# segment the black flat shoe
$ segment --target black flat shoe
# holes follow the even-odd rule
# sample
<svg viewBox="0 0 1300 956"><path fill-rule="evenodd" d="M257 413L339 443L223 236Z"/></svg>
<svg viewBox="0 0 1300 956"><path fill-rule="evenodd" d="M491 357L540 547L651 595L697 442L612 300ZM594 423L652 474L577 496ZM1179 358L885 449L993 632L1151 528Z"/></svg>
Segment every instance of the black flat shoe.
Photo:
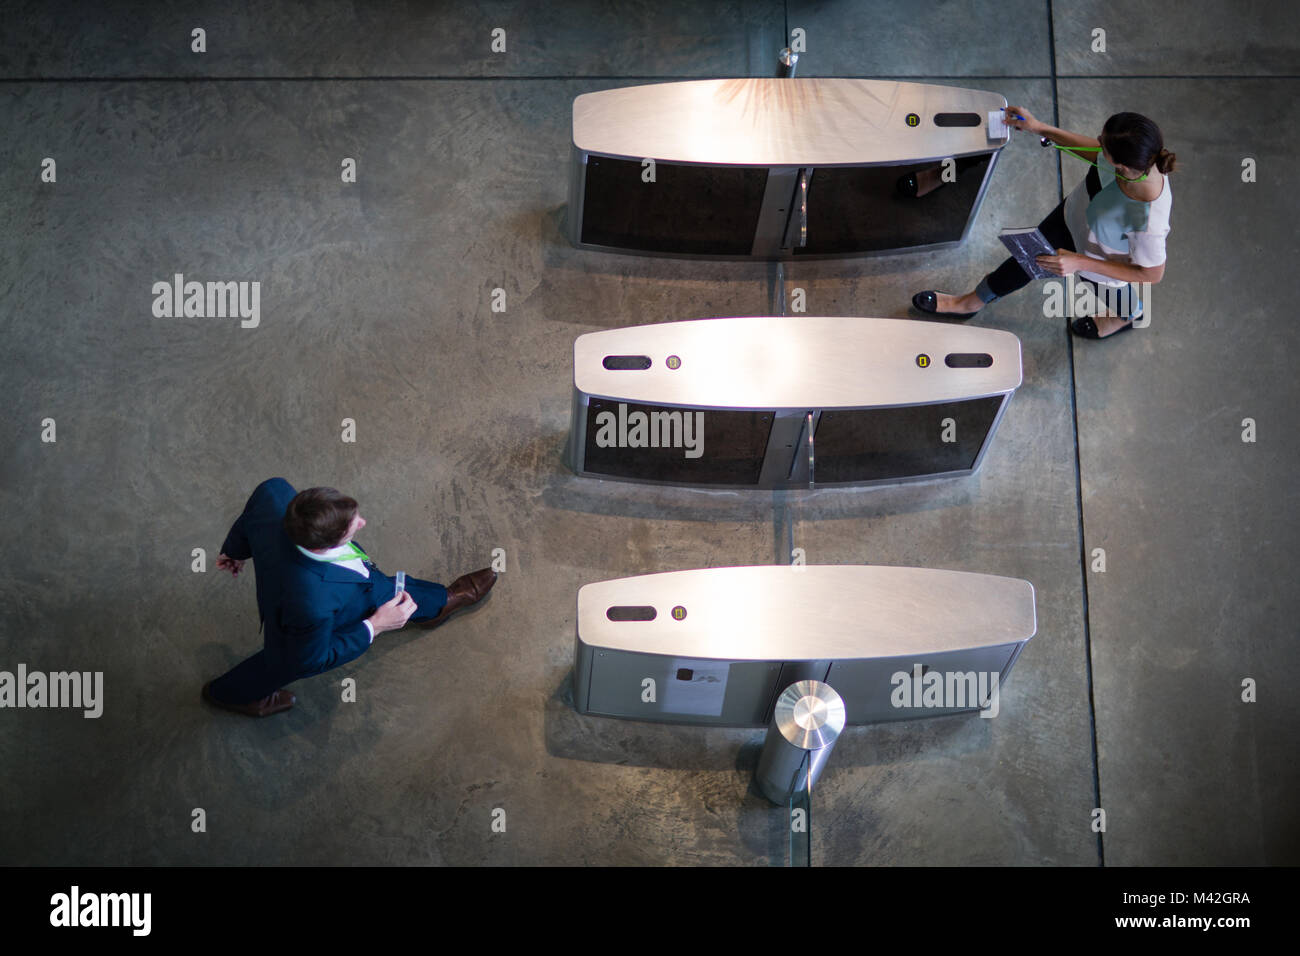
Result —
<svg viewBox="0 0 1300 956"><path fill-rule="evenodd" d="M966 313L940 312L936 310L937 300L937 292L930 290L914 294L911 301L914 307L924 313L942 317L966 320L978 315L979 311Z"/></svg>
<svg viewBox="0 0 1300 956"><path fill-rule="evenodd" d="M1129 320L1119 328L1105 336L1100 335L1093 317L1085 316L1070 323L1069 327L1076 336L1089 339L1097 339L1110 338L1129 330L1133 327L1133 319Z"/></svg>
<svg viewBox="0 0 1300 956"><path fill-rule="evenodd" d="M919 198L919 184L916 173L906 173L896 181L897 192L906 198L914 199ZM939 184L928 190L925 196L937 191L947 184L941 177Z"/></svg>

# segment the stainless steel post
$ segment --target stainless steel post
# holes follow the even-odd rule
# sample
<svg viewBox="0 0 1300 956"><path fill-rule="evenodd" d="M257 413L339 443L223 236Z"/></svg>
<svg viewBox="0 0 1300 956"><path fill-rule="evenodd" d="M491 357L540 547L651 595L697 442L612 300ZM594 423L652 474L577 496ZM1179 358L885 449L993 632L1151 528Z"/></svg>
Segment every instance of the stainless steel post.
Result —
<svg viewBox="0 0 1300 956"><path fill-rule="evenodd" d="M760 790L775 805L788 805L791 795L803 789L812 790L845 724L845 707L842 699L828 684L813 680L803 680L790 685L778 697L755 775Z"/></svg>

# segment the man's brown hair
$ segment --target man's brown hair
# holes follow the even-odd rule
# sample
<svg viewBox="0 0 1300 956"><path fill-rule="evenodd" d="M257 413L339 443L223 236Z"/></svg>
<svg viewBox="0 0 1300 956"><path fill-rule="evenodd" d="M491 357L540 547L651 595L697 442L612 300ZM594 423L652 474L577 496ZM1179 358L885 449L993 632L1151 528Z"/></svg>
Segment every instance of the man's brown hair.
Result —
<svg viewBox="0 0 1300 956"><path fill-rule="evenodd" d="M330 487L316 487L300 491L289 503L283 521L284 530L292 542L309 550L320 550L336 546L346 534L358 509L357 501Z"/></svg>

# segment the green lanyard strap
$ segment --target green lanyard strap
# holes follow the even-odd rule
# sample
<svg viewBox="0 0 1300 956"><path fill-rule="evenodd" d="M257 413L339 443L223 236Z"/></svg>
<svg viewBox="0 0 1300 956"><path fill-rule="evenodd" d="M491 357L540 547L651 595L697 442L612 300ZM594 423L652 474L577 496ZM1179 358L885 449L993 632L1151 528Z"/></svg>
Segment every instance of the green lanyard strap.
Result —
<svg viewBox="0 0 1300 956"><path fill-rule="evenodd" d="M1088 159L1078 154L1082 152L1092 152L1097 153L1101 152L1101 147L1079 147L1062 146L1048 141L1043 145L1049 145L1082 161L1097 168L1102 168L1100 163ZM1110 169L1117 179L1131 183L1142 182L1148 178L1149 173L1135 179L1130 179L1120 175L1108 162L1105 167Z"/></svg>
<svg viewBox="0 0 1300 956"><path fill-rule="evenodd" d="M1049 141L1046 145L1049 145L1056 149L1069 153L1078 159L1092 165L1096 165L1096 163L1076 154L1080 152L1099 152L1102 147L1077 147L1063 146Z"/></svg>
<svg viewBox="0 0 1300 956"><path fill-rule="evenodd" d="M370 562L370 557L353 542L349 542L349 546L352 550L352 554L331 558L323 558L322 560L332 563L348 561L360 559L364 562Z"/></svg>

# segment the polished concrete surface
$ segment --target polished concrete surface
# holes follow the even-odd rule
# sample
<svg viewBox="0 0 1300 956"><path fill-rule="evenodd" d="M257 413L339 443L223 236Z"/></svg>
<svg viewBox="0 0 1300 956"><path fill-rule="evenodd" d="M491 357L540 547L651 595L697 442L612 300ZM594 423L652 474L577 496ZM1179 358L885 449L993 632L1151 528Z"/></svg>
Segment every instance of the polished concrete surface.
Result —
<svg viewBox="0 0 1300 956"><path fill-rule="evenodd" d="M57 710L0 710L0 861L25 864L411 864L784 865L786 822L750 785L762 732L650 725L575 714L569 689L577 588L590 581L680 568L785 562L795 546L813 563L905 564L1019 576L1036 585L1039 627L1002 694L1002 713L847 729L813 797L813 861L826 864L1296 864L1300 859L1296 808L1297 556L1295 333L1286 282L1296 251L1297 15L1284 5L1219 3L1108 3L590 3L438 5L280 5L16 3L0 49L2 370L9 409L0 422L0 501L8 528L0 548L0 669L104 671L104 716ZM1120 109L1152 115L1179 157L1166 279L1152 290L1152 324L1105 343L1069 339L1034 286L990 306L974 321L1021 337L1025 376L981 472L970 479L877 489L741 494L578 480L559 461L567 427L573 337L595 329L683 318L770 313L777 298L771 266L630 257L575 250L563 238L571 99L580 93L658 79L771 75L786 29L807 31L798 75L903 78L995 90L1070 129L1091 130ZM202 706L198 688L260 646L252 580L215 571L217 549L253 486L271 475L354 494L369 524L360 539L382 567L446 581L506 550L507 568L488 602L437 631L388 633L351 666L295 684L292 712L256 721ZM804 288L810 314L908 317L912 291L965 291L1001 260L998 229L1037 223L1085 171L1016 134L966 245L948 252L787 264L784 289ZM261 320L153 318L151 285L180 272L191 278L261 281ZM342 158L357 159L358 183L339 182ZM189 52L192 28L206 29L208 53ZM43 157L57 160L57 183L39 181ZM1241 182L1242 158L1257 160L1258 182ZM506 53L490 52L492 29L506 30ZM1107 53L1090 51L1093 29L1106 30ZM339 440L343 418L356 421L356 443ZM356 679L357 702L341 701L343 678ZM41 442L44 418L55 419L57 442Z"/></svg>

